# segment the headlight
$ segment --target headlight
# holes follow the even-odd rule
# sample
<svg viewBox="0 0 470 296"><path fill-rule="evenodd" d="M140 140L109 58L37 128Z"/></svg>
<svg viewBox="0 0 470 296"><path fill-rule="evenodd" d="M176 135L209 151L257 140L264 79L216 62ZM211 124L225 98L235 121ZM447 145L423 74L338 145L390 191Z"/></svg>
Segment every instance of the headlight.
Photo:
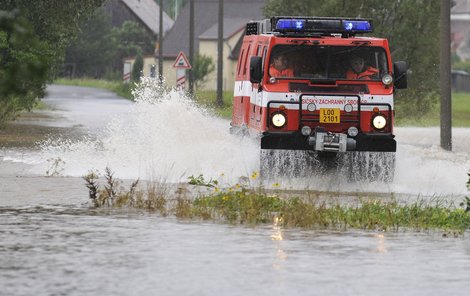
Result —
<svg viewBox="0 0 470 296"><path fill-rule="evenodd" d="M274 126L279 128L285 125L286 123L286 118L284 114L280 113L275 113L272 117L272 123Z"/></svg>
<svg viewBox="0 0 470 296"><path fill-rule="evenodd" d="M358 135L358 131L357 127L351 126L350 129L349 127L347 132L349 136L354 137Z"/></svg>
<svg viewBox="0 0 470 296"><path fill-rule="evenodd" d="M350 104L346 104L344 107L344 111L348 113L352 112L353 110L353 106Z"/></svg>
<svg viewBox="0 0 470 296"><path fill-rule="evenodd" d="M393 82L393 77L389 74L385 74L382 78L382 80L383 84L388 86L389 85Z"/></svg>
<svg viewBox="0 0 470 296"><path fill-rule="evenodd" d="M386 126L387 122L387 121L385 117L381 115L378 115L373 118L372 123L375 129L381 130Z"/></svg>

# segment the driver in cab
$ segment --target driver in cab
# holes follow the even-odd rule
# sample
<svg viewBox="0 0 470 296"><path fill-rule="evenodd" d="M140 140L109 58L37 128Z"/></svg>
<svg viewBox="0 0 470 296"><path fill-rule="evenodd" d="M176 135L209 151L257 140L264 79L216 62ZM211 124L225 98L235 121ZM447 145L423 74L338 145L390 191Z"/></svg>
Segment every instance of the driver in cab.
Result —
<svg viewBox="0 0 470 296"><path fill-rule="evenodd" d="M275 55L269 67L269 72L270 76L275 77L294 77L294 73L293 69L289 68L287 58L284 54L280 53L276 55Z"/></svg>
<svg viewBox="0 0 470 296"><path fill-rule="evenodd" d="M365 63L364 59L360 56L356 55L352 55L350 58L350 68L346 73L346 79L350 79L353 80L357 79L362 80L370 80L376 78L379 72L378 69L371 67L366 66Z"/></svg>

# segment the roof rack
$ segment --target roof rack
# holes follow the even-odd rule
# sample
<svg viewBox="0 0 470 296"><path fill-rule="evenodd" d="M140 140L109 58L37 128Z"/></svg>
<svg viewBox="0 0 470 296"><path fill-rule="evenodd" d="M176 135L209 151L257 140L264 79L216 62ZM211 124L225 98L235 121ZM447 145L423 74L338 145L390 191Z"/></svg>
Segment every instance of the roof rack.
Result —
<svg viewBox="0 0 470 296"><path fill-rule="evenodd" d="M254 35L266 33L277 33L283 35L324 35L341 34L343 38L351 37L359 33L369 33L373 32L373 27L372 20L360 18L345 18L323 17L280 16L276 16L269 19L249 22L246 27L246 35Z"/></svg>

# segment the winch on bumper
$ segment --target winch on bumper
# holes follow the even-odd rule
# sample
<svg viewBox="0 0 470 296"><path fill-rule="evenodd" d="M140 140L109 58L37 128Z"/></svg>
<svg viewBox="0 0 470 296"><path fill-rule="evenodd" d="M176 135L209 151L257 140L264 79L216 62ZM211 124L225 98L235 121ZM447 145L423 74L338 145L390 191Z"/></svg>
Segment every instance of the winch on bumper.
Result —
<svg viewBox="0 0 470 296"><path fill-rule="evenodd" d="M264 132L261 138L261 149L303 150L331 152L362 151L396 152L396 142L393 135L388 133L360 133L354 138L350 137L346 134L340 133L334 133L321 130L317 130L313 135L305 136L300 132Z"/></svg>

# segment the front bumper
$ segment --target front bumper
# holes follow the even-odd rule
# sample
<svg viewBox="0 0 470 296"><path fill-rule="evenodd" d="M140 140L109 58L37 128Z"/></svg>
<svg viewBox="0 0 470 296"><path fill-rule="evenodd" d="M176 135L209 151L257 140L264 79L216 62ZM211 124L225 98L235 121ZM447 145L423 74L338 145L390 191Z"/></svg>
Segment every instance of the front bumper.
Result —
<svg viewBox="0 0 470 296"><path fill-rule="evenodd" d="M345 134L320 132L310 136L305 136L298 132L264 132L261 138L261 149L303 150L334 152L359 151L394 152L396 152L396 142L393 134L381 134L375 133L367 134L361 133L353 138L349 137Z"/></svg>

